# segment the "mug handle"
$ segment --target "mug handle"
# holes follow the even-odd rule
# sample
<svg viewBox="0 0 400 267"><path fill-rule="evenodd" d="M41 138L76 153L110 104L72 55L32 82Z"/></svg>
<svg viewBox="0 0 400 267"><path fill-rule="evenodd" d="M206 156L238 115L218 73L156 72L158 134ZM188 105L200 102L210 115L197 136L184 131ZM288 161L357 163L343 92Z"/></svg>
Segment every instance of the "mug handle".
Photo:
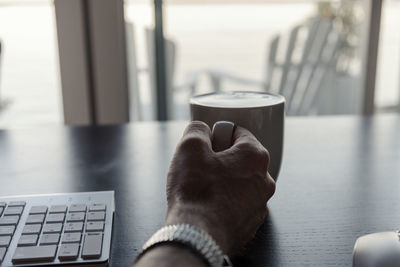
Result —
<svg viewBox="0 0 400 267"><path fill-rule="evenodd" d="M213 149L215 152L219 152L227 149L231 147L232 145L232 139L233 133L236 127L234 123L229 121L218 121L213 125L212 134L213 139L212 143Z"/></svg>

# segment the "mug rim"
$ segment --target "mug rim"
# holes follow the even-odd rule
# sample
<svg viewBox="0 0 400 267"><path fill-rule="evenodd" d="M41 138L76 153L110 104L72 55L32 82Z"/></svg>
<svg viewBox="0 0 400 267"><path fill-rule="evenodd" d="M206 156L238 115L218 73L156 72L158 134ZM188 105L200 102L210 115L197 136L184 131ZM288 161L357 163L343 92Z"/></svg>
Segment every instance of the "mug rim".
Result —
<svg viewBox="0 0 400 267"><path fill-rule="evenodd" d="M190 106L191 105L195 105L212 108L229 109L250 109L255 108L270 107L280 105L285 103L286 102L285 97L279 94L269 93L270 92L256 91L249 91L233 90L235 91L230 91L228 92L237 93L252 93L268 95L274 96L278 98L276 103L271 104L267 105L261 105L246 107L233 107L235 106L229 107L218 106L212 105L208 105L201 103L199 103L196 99L197 97L201 97L215 94L219 94L218 92L214 92L196 95L191 97L189 101Z"/></svg>

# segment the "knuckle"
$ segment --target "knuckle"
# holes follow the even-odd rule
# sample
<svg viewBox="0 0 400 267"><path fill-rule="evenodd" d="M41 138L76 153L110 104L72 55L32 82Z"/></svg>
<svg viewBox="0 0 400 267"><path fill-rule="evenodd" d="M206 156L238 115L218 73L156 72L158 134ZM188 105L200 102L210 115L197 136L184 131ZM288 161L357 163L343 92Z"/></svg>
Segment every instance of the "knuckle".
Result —
<svg viewBox="0 0 400 267"><path fill-rule="evenodd" d="M269 164L270 160L270 155L267 149L266 149L256 140L253 141L243 142L237 145L238 150L249 159L253 159L256 164L266 170Z"/></svg>
<svg viewBox="0 0 400 267"><path fill-rule="evenodd" d="M264 162L269 163L270 159L270 155L267 149L265 149L262 145L261 147L258 151L258 156L262 162Z"/></svg>
<svg viewBox="0 0 400 267"><path fill-rule="evenodd" d="M259 164L260 169L265 173L267 170L269 165L270 159L269 153L262 145L261 147L256 154L258 154L257 157Z"/></svg>
<svg viewBox="0 0 400 267"><path fill-rule="evenodd" d="M272 178L267 178L267 191L268 199L273 196L276 190L276 184Z"/></svg>
<svg viewBox="0 0 400 267"><path fill-rule="evenodd" d="M247 142L242 142L240 143L236 145L238 146L236 146L239 151L244 152L251 152L255 149L254 148L252 144L253 143Z"/></svg>
<svg viewBox="0 0 400 267"><path fill-rule="evenodd" d="M187 129L190 130L200 130L206 132L210 131L210 130L209 126L205 123L201 121L193 121L188 125Z"/></svg>
<svg viewBox="0 0 400 267"><path fill-rule="evenodd" d="M180 144L180 148L184 150L188 150L193 151L200 150L204 149L207 145L206 141L202 138L198 136L192 135L187 135L182 139Z"/></svg>

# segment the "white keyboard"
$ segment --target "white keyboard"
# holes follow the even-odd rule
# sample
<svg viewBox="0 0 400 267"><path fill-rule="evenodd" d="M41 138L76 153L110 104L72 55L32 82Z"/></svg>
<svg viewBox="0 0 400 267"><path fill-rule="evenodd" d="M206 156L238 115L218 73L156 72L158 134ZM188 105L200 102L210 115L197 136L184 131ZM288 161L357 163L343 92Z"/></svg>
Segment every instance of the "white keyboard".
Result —
<svg viewBox="0 0 400 267"><path fill-rule="evenodd" d="M111 244L113 217L115 208L114 199L114 191L96 192L21 196L9 197L0 197L0 266L33 266L56 265L74 265L107 266L109 261Z"/></svg>

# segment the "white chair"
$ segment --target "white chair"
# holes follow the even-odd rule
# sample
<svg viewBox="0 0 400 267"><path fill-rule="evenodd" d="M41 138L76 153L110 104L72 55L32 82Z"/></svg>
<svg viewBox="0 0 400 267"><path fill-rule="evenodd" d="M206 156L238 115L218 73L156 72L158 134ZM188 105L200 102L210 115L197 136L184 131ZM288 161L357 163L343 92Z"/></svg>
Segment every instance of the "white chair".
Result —
<svg viewBox="0 0 400 267"><path fill-rule="evenodd" d="M167 104L169 119L187 119L187 114L186 110L182 113L182 103L179 103L176 98L177 93L182 92L188 92L188 95L194 95L197 85L198 75L195 73L187 73L182 83L176 83L175 78L176 61L178 49L176 43L172 40L165 38L164 43L165 51L167 94ZM152 103L156 103L156 70L154 30L153 28L146 28L146 42L148 58L148 71L152 96ZM154 104L154 110L156 108Z"/></svg>
<svg viewBox="0 0 400 267"><path fill-rule="evenodd" d="M148 67L143 68L139 68L137 64L137 59L135 41L135 31L133 23L129 22L126 22L126 31L127 53L128 61L129 83L131 93L132 113L132 120L144 120L143 110L148 110L143 106L142 99L140 92L140 85L138 77L140 73L147 73L149 80L149 87L151 96L152 114L153 114L152 119L155 119L156 109L156 70L154 33L154 29L148 27L145 31ZM165 38L166 72L167 94L167 105L169 118L180 118L178 114L179 110L174 100L175 92L184 91L189 91L189 94L194 94L197 81L197 76L188 74L182 84L176 84L174 79L177 49L174 41Z"/></svg>
<svg viewBox="0 0 400 267"><path fill-rule="evenodd" d="M203 71L210 79L213 86L213 90L217 92L223 90L222 83L227 80L246 85L253 85L258 86L261 90L284 95L286 99L287 111L288 115L307 115L314 112L318 100L321 94L321 88L324 86L325 91L331 89L326 83L329 78L336 69L337 61L344 43L344 36L338 31L334 27L332 20L315 17L304 23L293 28L290 33L284 60L280 63L277 59L277 52L281 37L278 35L271 40L264 81L256 81L241 77L236 75L214 70ZM275 86L275 79L279 79L279 86Z"/></svg>
<svg viewBox="0 0 400 267"><path fill-rule="evenodd" d="M165 54L166 79L167 97L167 107L168 117L171 118L174 112L174 92L173 94L175 67L176 45L172 40L166 39L164 40ZM151 97L153 105L153 114L156 114L156 102L157 95L156 94L157 89L156 80L157 79L156 72L155 42L154 29L150 28L146 28L145 32L147 53L148 68L149 82L151 90Z"/></svg>
<svg viewBox="0 0 400 267"><path fill-rule="evenodd" d="M217 70L203 70L187 74L184 82L180 85L175 84L174 79L177 49L175 42L165 38L167 98L168 111L171 118L180 118L176 111L177 106L174 98L179 91L187 91L189 96L196 94L197 82L201 75L206 75L210 79L213 91L219 92L224 90L223 83L228 80L239 84L256 86L264 91L281 94L286 97L286 110L288 115L308 115L320 112L322 105L318 102L321 98L327 96L326 91L336 89L328 82L335 77L337 61L344 43L344 37L342 33L336 30L331 19L326 19L315 17L295 27L290 32L283 61L278 60L277 52L282 40L280 35L275 36L271 41L269 47L270 49L265 72L265 80L261 81L254 80ZM147 72L149 79L154 115L156 107L156 86L154 29L146 29L146 38L148 67L144 69L137 69L134 39L134 28L132 23L127 23L127 41L128 47L130 81L135 117L139 120L143 119L137 74L141 72Z"/></svg>

